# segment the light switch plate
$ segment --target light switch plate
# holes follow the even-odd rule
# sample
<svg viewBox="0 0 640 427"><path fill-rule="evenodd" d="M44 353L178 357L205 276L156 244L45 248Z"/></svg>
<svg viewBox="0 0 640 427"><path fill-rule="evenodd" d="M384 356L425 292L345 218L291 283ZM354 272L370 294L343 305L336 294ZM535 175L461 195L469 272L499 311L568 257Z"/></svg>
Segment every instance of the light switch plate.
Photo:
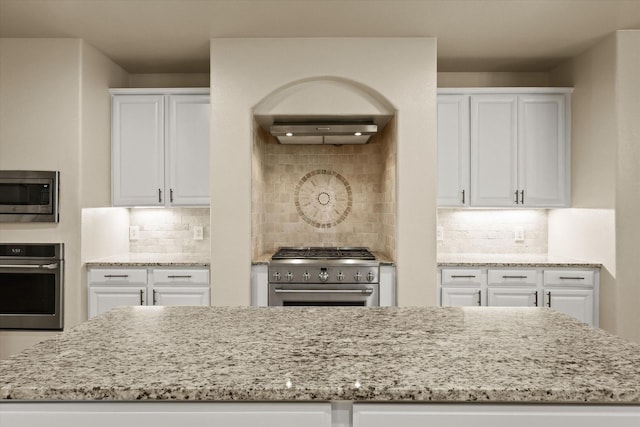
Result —
<svg viewBox="0 0 640 427"><path fill-rule="evenodd" d="M437 229L437 241L443 241L444 239L444 231L442 226L438 226Z"/></svg>
<svg viewBox="0 0 640 427"><path fill-rule="evenodd" d="M139 240L139 226L130 226L129 229L129 240L132 241Z"/></svg>
<svg viewBox="0 0 640 427"><path fill-rule="evenodd" d="M194 240L203 240L203 226L194 226L193 229L193 236Z"/></svg>
<svg viewBox="0 0 640 427"><path fill-rule="evenodd" d="M514 231L514 236L515 242L524 242L525 238L524 233L524 228L522 227L516 227Z"/></svg>

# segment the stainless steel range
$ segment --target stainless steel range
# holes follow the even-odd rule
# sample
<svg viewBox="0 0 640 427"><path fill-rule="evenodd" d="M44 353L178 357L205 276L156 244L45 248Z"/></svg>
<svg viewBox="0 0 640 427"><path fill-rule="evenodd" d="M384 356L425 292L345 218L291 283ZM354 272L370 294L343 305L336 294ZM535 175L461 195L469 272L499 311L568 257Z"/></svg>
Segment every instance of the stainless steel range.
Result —
<svg viewBox="0 0 640 427"><path fill-rule="evenodd" d="M269 306L379 306L379 263L374 256L367 248L359 247L282 247L272 258L268 268L269 282L269 291L268 300Z"/></svg>

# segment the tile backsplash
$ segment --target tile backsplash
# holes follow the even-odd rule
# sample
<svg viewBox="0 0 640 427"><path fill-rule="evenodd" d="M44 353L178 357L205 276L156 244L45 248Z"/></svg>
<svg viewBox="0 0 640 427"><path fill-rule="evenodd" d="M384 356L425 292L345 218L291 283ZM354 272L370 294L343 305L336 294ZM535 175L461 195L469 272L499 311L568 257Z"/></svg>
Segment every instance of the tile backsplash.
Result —
<svg viewBox="0 0 640 427"><path fill-rule="evenodd" d="M548 248L548 219L546 210L518 210L452 209L438 209L438 226L442 228L443 240L437 242L438 253L445 254L547 254ZM521 229L524 234L524 241L515 241L515 235L516 229Z"/></svg>
<svg viewBox="0 0 640 427"><path fill-rule="evenodd" d="M210 208L130 208L129 221L130 226L139 226L139 239L130 241L130 253L177 253L206 255L210 253ZM204 235L203 240L194 240L193 226L203 226Z"/></svg>

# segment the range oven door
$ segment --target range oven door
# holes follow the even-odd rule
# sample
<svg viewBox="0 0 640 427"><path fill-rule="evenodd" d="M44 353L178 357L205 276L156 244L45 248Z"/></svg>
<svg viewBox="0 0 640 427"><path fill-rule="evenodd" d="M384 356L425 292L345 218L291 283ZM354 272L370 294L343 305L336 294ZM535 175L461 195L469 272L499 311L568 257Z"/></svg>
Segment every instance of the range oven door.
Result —
<svg viewBox="0 0 640 427"><path fill-rule="evenodd" d="M63 273L63 260L57 260L50 262L40 262L35 263L23 260L11 260L7 261L0 261L0 329L63 330L63 297L62 293Z"/></svg>
<svg viewBox="0 0 640 427"><path fill-rule="evenodd" d="M379 306L379 284L350 284L338 285L316 284L294 284L270 283L268 299L269 306Z"/></svg>

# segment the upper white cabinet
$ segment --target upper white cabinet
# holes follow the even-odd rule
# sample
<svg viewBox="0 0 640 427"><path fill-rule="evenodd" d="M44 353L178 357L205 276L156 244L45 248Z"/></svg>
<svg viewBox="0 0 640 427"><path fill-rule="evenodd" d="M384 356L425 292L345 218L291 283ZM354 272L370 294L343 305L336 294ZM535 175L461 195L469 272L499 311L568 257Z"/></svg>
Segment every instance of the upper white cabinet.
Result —
<svg viewBox="0 0 640 427"><path fill-rule="evenodd" d="M112 89L112 205L117 206L196 206L209 205L209 117L210 105L208 89Z"/></svg>
<svg viewBox="0 0 640 427"><path fill-rule="evenodd" d="M469 179L469 95L440 95L437 100L438 136L438 206L469 206L469 190L470 186Z"/></svg>
<svg viewBox="0 0 640 427"><path fill-rule="evenodd" d="M438 197L438 206L519 207L565 207L570 205L570 88L480 88L460 89L440 89L438 97L438 168L439 172Z"/></svg>

